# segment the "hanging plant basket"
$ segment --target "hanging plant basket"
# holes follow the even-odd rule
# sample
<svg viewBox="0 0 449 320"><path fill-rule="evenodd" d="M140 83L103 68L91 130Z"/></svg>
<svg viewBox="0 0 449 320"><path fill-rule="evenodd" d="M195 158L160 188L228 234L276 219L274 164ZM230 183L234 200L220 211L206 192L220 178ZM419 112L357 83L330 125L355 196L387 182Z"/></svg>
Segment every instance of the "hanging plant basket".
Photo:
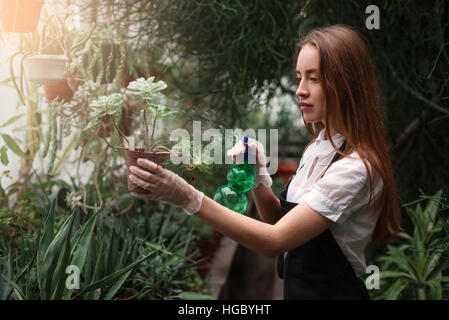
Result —
<svg viewBox="0 0 449 320"><path fill-rule="evenodd" d="M145 152L144 149L137 148L133 151L128 149L125 150L127 170L128 184L128 192L144 193L148 193L148 191L137 186L129 180L129 175L132 173L128 170L130 166L135 166L140 167L137 163L137 159L144 158L152 161L164 167L170 157L170 152Z"/></svg>
<svg viewBox="0 0 449 320"><path fill-rule="evenodd" d="M7 32L15 32L24 33L36 31L40 16L42 7L45 1L43 0L4 0L0 2L1 10L0 9L2 29Z"/></svg>
<svg viewBox="0 0 449 320"><path fill-rule="evenodd" d="M25 74L28 80L32 82L37 84L50 85L54 85L59 83L64 77L65 71L65 67L68 60L66 56L60 55L36 55L29 57L25 58L24 63L24 68Z"/></svg>

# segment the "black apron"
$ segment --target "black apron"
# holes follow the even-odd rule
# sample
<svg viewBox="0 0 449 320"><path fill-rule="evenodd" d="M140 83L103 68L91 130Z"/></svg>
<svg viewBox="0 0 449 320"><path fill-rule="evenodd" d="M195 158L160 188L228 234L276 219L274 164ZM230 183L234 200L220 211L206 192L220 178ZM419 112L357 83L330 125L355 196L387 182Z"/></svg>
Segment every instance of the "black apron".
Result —
<svg viewBox="0 0 449 320"><path fill-rule="evenodd" d="M364 283L356 275L351 265L337 243L329 228L316 237L304 244L288 252L284 260L284 254L278 257L277 271L280 278L284 279L284 299L356 299L370 299L368 292ZM279 196L281 203L282 216L286 214L298 204L296 203L288 202L286 198L291 179L286 189L281 192ZM331 164L339 158L340 154L336 153L331 162ZM344 142L339 150L344 150L345 144Z"/></svg>

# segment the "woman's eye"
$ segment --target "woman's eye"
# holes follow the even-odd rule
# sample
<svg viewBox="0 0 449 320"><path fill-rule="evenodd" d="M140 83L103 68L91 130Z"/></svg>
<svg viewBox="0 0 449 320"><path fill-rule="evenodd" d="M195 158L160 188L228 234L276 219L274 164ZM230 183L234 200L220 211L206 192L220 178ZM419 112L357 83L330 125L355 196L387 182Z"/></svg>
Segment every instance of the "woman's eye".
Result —
<svg viewBox="0 0 449 320"><path fill-rule="evenodd" d="M301 78L297 78L297 79L298 84L301 80Z"/></svg>
<svg viewBox="0 0 449 320"><path fill-rule="evenodd" d="M318 78L312 78L314 77L310 78L310 80L314 81L318 81Z"/></svg>

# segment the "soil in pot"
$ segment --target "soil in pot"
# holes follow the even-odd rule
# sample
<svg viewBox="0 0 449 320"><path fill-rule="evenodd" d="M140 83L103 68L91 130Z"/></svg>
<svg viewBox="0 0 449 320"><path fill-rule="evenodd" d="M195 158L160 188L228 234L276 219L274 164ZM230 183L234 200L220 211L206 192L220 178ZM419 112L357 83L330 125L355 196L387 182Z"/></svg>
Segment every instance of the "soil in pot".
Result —
<svg viewBox="0 0 449 320"><path fill-rule="evenodd" d="M160 165L165 168L165 164L166 164L170 157L170 152L145 152L144 149L137 148L133 151L127 149L125 150L127 169L127 174L128 192L145 193L149 193L148 191L137 186L129 180L129 176L131 172L129 170L129 166L135 166L140 167L137 163L137 159L144 158L152 161Z"/></svg>

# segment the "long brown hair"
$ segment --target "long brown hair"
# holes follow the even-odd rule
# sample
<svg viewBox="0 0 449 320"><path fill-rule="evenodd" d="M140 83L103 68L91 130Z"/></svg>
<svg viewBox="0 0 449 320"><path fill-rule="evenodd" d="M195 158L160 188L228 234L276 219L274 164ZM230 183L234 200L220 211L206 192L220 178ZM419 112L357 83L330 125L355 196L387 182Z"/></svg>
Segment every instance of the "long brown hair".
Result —
<svg viewBox="0 0 449 320"><path fill-rule="evenodd" d="M297 55L305 44L312 44L318 49L320 57L320 78L326 97L325 122L346 138L346 148L342 153L329 136L333 148L344 157L356 150L367 169L370 186L370 199L368 205L373 205L378 218L372 239L377 243L387 243L401 230L401 215L392 166L389 154L383 122L380 101L380 92L376 77L376 70L362 35L351 27L343 25L333 25L327 27L314 29L308 32L300 41L297 47ZM377 198L373 200L373 189L376 170L383 182L383 189ZM313 124L305 123L307 130L315 139L324 127L323 122Z"/></svg>

